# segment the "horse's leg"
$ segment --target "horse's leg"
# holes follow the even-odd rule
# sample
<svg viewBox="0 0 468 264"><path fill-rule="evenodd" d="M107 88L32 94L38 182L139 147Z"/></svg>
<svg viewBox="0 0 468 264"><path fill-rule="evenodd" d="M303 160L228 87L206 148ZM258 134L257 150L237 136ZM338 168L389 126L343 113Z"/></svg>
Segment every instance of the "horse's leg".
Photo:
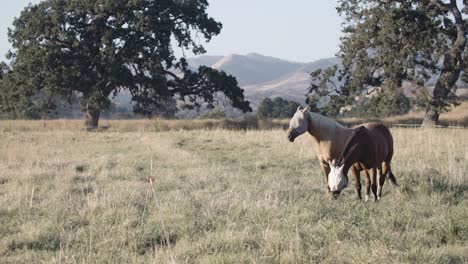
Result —
<svg viewBox="0 0 468 264"><path fill-rule="evenodd" d="M390 171L390 164L384 161L381 165L382 169L381 175L379 179L379 190L378 195L380 199L381 195L382 189L386 179L386 176L387 178Z"/></svg>
<svg viewBox="0 0 468 264"><path fill-rule="evenodd" d="M377 176L377 170L374 166L374 168L370 169L371 173L371 188L374 195L374 198L376 202L377 200L377 182L376 184Z"/></svg>
<svg viewBox="0 0 468 264"><path fill-rule="evenodd" d="M328 176L330 172L330 168L328 163L326 162L321 161L320 164L323 172L325 176L326 182L326 193L329 194L330 194L330 190L328 182Z"/></svg>
<svg viewBox="0 0 468 264"><path fill-rule="evenodd" d="M385 181L386 173L385 175L384 171L382 167L382 164L379 164L377 168L378 176L378 184L377 195L377 199L380 200L382 189Z"/></svg>
<svg viewBox="0 0 468 264"><path fill-rule="evenodd" d="M370 184L371 186L370 176L368 170L364 170L366 177L365 176L366 188L366 196L365 201L367 202L369 198L370 194Z"/></svg>
<svg viewBox="0 0 468 264"><path fill-rule="evenodd" d="M361 193L361 189L360 174L358 170L355 166L353 166L351 167L352 171L353 176L354 174L355 181L355 185L358 197L358 199L362 199Z"/></svg>

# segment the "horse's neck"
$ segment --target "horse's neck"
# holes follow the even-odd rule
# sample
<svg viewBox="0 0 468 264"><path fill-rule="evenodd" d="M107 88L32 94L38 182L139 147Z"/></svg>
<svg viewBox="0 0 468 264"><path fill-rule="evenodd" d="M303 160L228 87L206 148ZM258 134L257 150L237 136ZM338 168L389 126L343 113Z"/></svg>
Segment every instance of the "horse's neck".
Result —
<svg viewBox="0 0 468 264"><path fill-rule="evenodd" d="M351 133L352 129L345 127L334 121L327 118L314 113L309 113L309 119L308 132L316 139L318 143L325 141L347 140Z"/></svg>
<svg viewBox="0 0 468 264"><path fill-rule="evenodd" d="M345 146L345 150L343 151L342 155L344 166L344 172L348 172L349 168L355 163L358 162L361 157L362 149L363 145L361 143L360 145L361 139L362 138L356 138L356 139L350 142Z"/></svg>

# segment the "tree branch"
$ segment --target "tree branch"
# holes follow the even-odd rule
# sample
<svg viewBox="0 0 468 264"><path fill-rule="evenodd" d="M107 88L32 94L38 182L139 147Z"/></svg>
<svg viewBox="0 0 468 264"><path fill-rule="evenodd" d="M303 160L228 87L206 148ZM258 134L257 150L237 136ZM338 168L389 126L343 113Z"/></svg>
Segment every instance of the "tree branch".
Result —
<svg viewBox="0 0 468 264"><path fill-rule="evenodd" d="M442 10L446 12L449 12L450 11L449 6L448 4L444 3L439 0L430 0L430 4L431 3L436 6L440 8ZM450 0L453 1L455 0Z"/></svg>
<svg viewBox="0 0 468 264"><path fill-rule="evenodd" d="M180 79L178 76L173 73L169 71L164 71L165 74L169 75L175 79L178 80Z"/></svg>
<svg viewBox="0 0 468 264"><path fill-rule="evenodd" d="M465 31L464 21L461 13L457 5L456 0L451 0L451 2L449 6L450 12L453 14L457 31L457 37L455 41L451 50L456 50L461 49L463 50L466 44L466 40Z"/></svg>

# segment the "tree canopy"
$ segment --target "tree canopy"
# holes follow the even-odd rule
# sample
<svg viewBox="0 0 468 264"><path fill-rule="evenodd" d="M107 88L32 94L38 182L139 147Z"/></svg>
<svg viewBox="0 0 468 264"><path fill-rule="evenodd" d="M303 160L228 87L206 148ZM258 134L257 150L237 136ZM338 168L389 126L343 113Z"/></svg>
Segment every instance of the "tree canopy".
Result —
<svg viewBox="0 0 468 264"><path fill-rule="evenodd" d="M466 37L465 20L462 16L462 12L467 12L465 1L460 9L456 1L426 0L421 1L409 0L388 1L384 0L353 0L349 1L339 0L337 10L344 19L343 28L344 35L341 40L340 51L338 55L342 60L343 66L340 70L336 68L312 73L312 84L308 96L314 98L315 94L329 95L331 104L341 106L363 98L363 94L370 94L400 97L403 82L407 81L419 86L424 85L433 73L439 75L433 94L427 98L425 106L427 110L425 122L436 123L440 112L445 110L452 103L450 95L454 92L456 82L460 77L461 72L466 66L464 55L466 43ZM329 84L333 76L337 76L340 83L337 88Z"/></svg>
<svg viewBox="0 0 468 264"><path fill-rule="evenodd" d="M222 25L205 13L208 6L207 0L78 0L74 1L60 0L47 0L35 5L30 5L23 10L9 31L9 39L13 46L13 50L10 54L12 72L9 85L16 88L2 88L1 95L13 100L27 100L26 104L13 106L38 105L46 101L50 107L55 99L70 101L74 93L80 94L82 110L87 113L87 123L91 126L97 126L99 113L110 106L110 97L125 89L130 91L135 106L134 111L141 114L151 114L151 109L157 109L159 105L174 98L189 108L200 107L203 103L212 108L217 94L224 93L231 101L233 106L245 111L251 111L249 104L244 98L243 91L233 76L207 67L201 67L195 71L190 69L185 59L177 57L174 52L174 46L183 51L189 50L197 55L206 52L198 39L209 40L220 33Z"/></svg>

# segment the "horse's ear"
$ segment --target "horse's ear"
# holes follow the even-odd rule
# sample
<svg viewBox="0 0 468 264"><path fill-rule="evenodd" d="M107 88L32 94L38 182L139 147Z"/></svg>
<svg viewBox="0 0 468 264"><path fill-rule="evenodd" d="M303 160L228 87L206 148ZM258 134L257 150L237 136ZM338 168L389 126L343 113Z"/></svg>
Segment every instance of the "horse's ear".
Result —
<svg viewBox="0 0 468 264"><path fill-rule="evenodd" d="M333 165L331 160L329 159L328 158L328 163L330 167Z"/></svg>
<svg viewBox="0 0 468 264"><path fill-rule="evenodd" d="M366 127L364 126L360 126L356 131L357 133L361 133L366 130Z"/></svg>
<svg viewBox="0 0 468 264"><path fill-rule="evenodd" d="M298 111L302 110L302 106L299 105L297 109L297 111Z"/></svg>
<svg viewBox="0 0 468 264"><path fill-rule="evenodd" d="M335 166L336 166L340 167L342 163L342 157L341 156L336 159L334 161Z"/></svg>
<svg viewBox="0 0 468 264"><path fill-rule="evenodd" d="M339 168L340 171L343 170L344 166L344 162Z"/></svg>
<svg viewBox="0 0 468 264"><path fill-rule="evenodd" d="M309 112L310 109L308 105L305 109L303 109L304 114L305 113Z"/></svg>

